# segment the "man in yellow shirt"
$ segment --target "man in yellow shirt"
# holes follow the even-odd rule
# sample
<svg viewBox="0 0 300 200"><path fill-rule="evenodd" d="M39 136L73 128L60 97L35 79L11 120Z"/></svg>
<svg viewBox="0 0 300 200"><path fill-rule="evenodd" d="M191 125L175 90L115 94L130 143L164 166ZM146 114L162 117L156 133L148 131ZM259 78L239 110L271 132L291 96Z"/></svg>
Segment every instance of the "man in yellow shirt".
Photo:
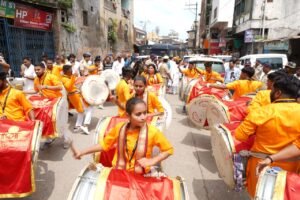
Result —
<svg viewBox="0 0 300 200"><path fill-rule="evenodd" d="M123 67L122 70L122 78L118 84L116 88L116 98L112 98L111 100L118 106L118 115L122 117L125 116L126 112L125 111L125 107L126 103L133 95L130 88L129 82L132 78L133 74L133 72L131 68L127 68Z"/></svg>
<svg viewBox="0 0 300 200"><path fill-rule="evenodd" d="M34 80L34 87L35 91L39 93L43 96L49 98L57 98L62 96L61 89L62 91L63 87L61 82L58 78L58 77L52 74L46 72L45 66L42 64L40 64L35 66L35 72L37 76Z"/></svg>
<svg viewBox="0 0 300 200"><path fill-rule="evenodd" d="M240 80L235 81L224 85L208 84L207 86L221 89L227 89L234 90L234 93L232 97L234 99L236 99L244 95L251 93L256 92L262 87L263 83L259 81L256 81L252 80L253 74L254 76L255 70L251 67L244 67L242 70L240 77Z"/></svg>
<svg viewBox="0 0 300 200"><path fill-rule="evenodd" d="M208 83L214 83L219 82L223 83L224 81L224 80L219 73L212 70L212 64L211 62L207 62L203 65L205 65L205 71L201 71L203 72L201 73L204 77L204 80ZM200 70L199 72L201 72Z"/></svg>
<svg viewBox="0 0 300 200"><path fill-rule="evenodd" d="M101 58L100 56L96 56L94 62L94 64L90 66L87 66L88 74L91 75L96 75L101 74L102 68L103 68L101 62Z"/></svg>
<svg viewBox="0 0 300 200"><path fill-rule="evenodd" d="M29 118L31 120L35 120L35 116L33 110L33 108L29 101L26 98L23 92L10 87L7 82L6 77L6 73L4 72L0 72L0 120L2 119L6 119L18 121L24 121Z"/></svg>
<svg viewBox="0 0 300 200"><path fill-rule="evenodd" d="M274 82L270 96L271 100L271 104L267 105L255 110L251 110L249 114L235 131L235 139L246 142L251 135L255 135L254 143L251 149L252 152L262 153L266 155L278 153L282 149L295 142L300 135L300 126L299 122L300 114L300 106L296 101L300 87L300 81L291 76L286 75L276 78L275 82ZM251 197L254 197L257 182L256 167L258 163L261 159L254 157L250 157L247 164L246 177L248 191ZM296 172L299 166L299 162L285 162L274 162L272 166L277 166L287 171Z"/></svg>
<svg viewBox="0 0 300 200"><path fill-rule="evenodd" d="M46 62L47 66L46 65L47 69L46 70L48 74L52 74L56 76L56 77L60 79L61 78L62 66L56 66L58 65L54 66L53 64L53 60L48 58Z"/></svg>
<svg viewBox="0 0 300 200"><path fill-rule="evenodd" d="M184 69L182 70L178 64L178 68L179 72L180 72L185 76L188 78L194 79L192 78L198 78L203 72L197 69L194 63L190 62L189 61L188 68L189 69Z"/></svg>

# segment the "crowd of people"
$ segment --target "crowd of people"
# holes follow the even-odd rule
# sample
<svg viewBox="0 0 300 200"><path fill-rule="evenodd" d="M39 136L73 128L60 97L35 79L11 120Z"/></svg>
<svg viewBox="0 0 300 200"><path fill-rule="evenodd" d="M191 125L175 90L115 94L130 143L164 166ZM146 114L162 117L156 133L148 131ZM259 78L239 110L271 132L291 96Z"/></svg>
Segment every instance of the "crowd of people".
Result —
<svg viewBox="0 0 300 200"><path fill-rule="evenodd" d="M149 172L150 167L155 165L173 154L173 147L164 135L157 128L147 124L147 117L164 116L164 109L156 94L147 89L157 84L171 94L176 94L180 79L184 76L190 79L201 79L209 87L221 89L227 89L231 91L233 100L250 93L255 93L256 96L250 104L248 115L236 130L236 139L243 141L247 140L251 135L256 135L255 141L251 151L262 153L266 155L266 159L260 159L253 157L249 158L247 168L247 186L250 196L254 197L257 179L257 171L269 164L280 167L285 170L298 173L299 161L290 162L282 161L300 155L300 127L298 121L300 117L300 107L297 100L300 96L300 72L295 63L290 62L280 70L274 72L270 63L262 63L258 60L253 67L247 61L242 69L238 60L231 60L225 71L224 77L212 69L212 63L206 61L204 70L197 68L195 63L182 61L179 57L158 56L152 55L146 58L118 54L114 57L108 56L103 59L99 55L92 59L92 55L88 52L83 54L83 59L78 61L74 54L70 54L67 58L59 55L53 59L43 55L41 62L33 65L29 57L24 57L20 75L24 78L23 93L8 84L7 76L10 66L5 62L4 57L0 57L0 101L1 105L0 118L18 121L27 120L35 120L32 106L26 98L26 94L37 94L50 99L66 96L71 108L76 110L77 118L73 132L90 133L89 127L95 106L90 105L84 100L76 83L79 77L84 77L92 75L100 75L103 70L111 70L122 78L114 91L110 93L108 100L116 104L118 108L117 116L128 118L128 122L117 124L100 143L80 151L74 148L74 158L79 159L85 155L96 152L108 150L111 146L118 144L113 160L113 167L143 174ZM160 147L161 153L153 157L151 153L154 146ZM71 140L66 136L64 145L67 149ZM54 142L52 138L48 143Z"/></svg>

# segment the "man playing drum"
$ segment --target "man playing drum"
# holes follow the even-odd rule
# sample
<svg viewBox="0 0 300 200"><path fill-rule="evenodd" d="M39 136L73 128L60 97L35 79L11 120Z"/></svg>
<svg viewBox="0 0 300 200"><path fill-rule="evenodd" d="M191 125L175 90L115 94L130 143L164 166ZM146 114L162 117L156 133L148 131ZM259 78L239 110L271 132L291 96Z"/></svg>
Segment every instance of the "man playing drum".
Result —
<svg viewBox="0 0 300 200"><path fill-rule="evenodd" d="M219 82L223 83L224 81L224 80L219 73L212 70L212 64L211 62L207 62L203 65L205 65L205 71L201 71L203 72L201 73L204 77L204 81L208 83L214 83ZM201 72L200 70L199 72Z"/></svg>
<svg viewBox="0 0 300 200"><path fill-rule="evenodd" d="M46 72L50 74L54 75L58 78L61 79L61 75L62 67L58 66L54 66L53 64L53 60L48 58L46 62L47 66Z"/></svg>
<svg viewBox="0 0 300 200"><path fill-rule="evenodd" d="M90 66L87 67L88 73L88 75L97 75L102 73L100 72L104 69L103 68L101 61L101 57L100 56L96 56L94 62L94 64Z"/></svg>
<svg viewBox="0 0 300 200"><path fill-rule="evenodd" d="M118 84L116 88L116 98L112 98L112 100L118 107L118 115L122 117L124 117L126 113L125 111L125 107L126 103L133 95L130 90L131 90L130 87L129 82L132 78L133 74L133 72L131 68L122 68L122 77L123 77Z"/></svg>
<svg viewBox="0 0 300 200"><path fill-rule="evenodd" d="M256 81L252 80L253 74L254 76L255 70L251 67L244 67L242 70L240 77L240 80L235 81L227 84L226 85L208 84L206 85L209 87L211 87L221 89L225 89L234 90L234 93L232 97L234 100L246 94L252 93L257 91L258 90L262 87L263 83L259 81Z"/></svg>
<svg viewBox="0 0 300 200"><path fill-rule="evenodd" d="M188 64L188 68L186 69L181 69L179 64L178 67L179 72L183 73L182 74L188 78L192 79L194 78L198 78L203 72L197 69L194 63L191 62Z"/></svg>
<svg viewBox="0 0 300 200"><path fill-rule="evenodd" d="M129 119L129 122L122 122L116 125L99 144L94 145L80 152L73 148L74 150L74 158L79 159L85 155L101 151L106 151L116 144L117 144L117 148L115 152L112 164L114 168L121 169L140 174L145 174L150 171L150 167L156 165L173 154L173 147L161 132L155 127L146 123L147 115L147 107L144 101L138 98L132 98L126 102L126 114ZM161 153L153 157L152 156L153 146L159 147Z"/></svg>
<svg viewBox="0 0 300 200"><path fill-rule="evenodd" d="M35 66L35 72L37 76L34 81L34 87L35 91L40 93L43 96L50 99L57 98L62 96L61 90L63 89L61 81L59 80L57 76L54 75L49 73L45 70L45 66L43 64L39 64Z"/></svg>
<svg viewBox="0 0 300 200"><path fill-rule="evenodd" d="M1 105L0 112L0 119L6 119L18 121L24 121L29 118L31 120L35 120L35 118L32 105L30 103L26 98L23 92L20 91L10 87L7 82L6 77L6 73L4 72L0 72L0 107Z"/></svg>
<svg viewBox="0 0 300 200"><path fill-rule="evenodd" d="M81 129L85 134L89 134L88 127L91 121L92 115L92 108L85 102L84 101L78 89L75 85L76 77L75 75L72 75L72 66L70 65L64 65L63 68L62 82L67 92L67 97L70 104L75 108L78 113L76 123L74 128L74 132L78 132ZM84 120L84 115L85 111L86 113L85 119ZM81 125L84 124L84 126Z"/></svg>
<svg viewBox="0 0 300 200"><path fill-rule="evenodd" d="M271 104L264 106L259 109L252 110L237 129L236 128L235 135L236 139L242 141L247 141L250 136L255 134L255 140L250 152L260 153L261 157L265 158L268 154L274 154L278 152L282 149L296 141L296 140L300 135L300 126L299 122L300 114L300 105L295 101L299 95L300 84L299 80L294 77L286 75L283 75L276 78L274 82L270 96ZM257 182L256 167L258 163L261 159L254 157L250 157L248 161L246 174L247 186L248 191L251 197L254 197ZM296 172L299 166L299 162L285 162L275 162L271 165L277 166L287 171Z"/></svg>

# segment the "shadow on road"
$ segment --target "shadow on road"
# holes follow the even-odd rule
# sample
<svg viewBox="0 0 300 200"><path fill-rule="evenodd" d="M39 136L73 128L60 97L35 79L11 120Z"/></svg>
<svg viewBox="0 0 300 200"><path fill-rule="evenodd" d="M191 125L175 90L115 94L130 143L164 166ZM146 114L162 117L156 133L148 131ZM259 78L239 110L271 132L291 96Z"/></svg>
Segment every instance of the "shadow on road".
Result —
<svg viewBox="0 0 300 200"><path fill-rule="evenodd" d="M62 161L64 157L68 150L63 148L63 140L62 138L58 138L48 147L43 150L40 150L39 155L39 160L43 160L58 161Z"/></svg>
<svg viewBox="0 0 300 200"><path fill-rule="evenodd" d="M210 150L211 148L210 136L201 134L199 133L188 132L184 138L181 142L183 144L196 147L199 148Z"/></svg>
<svg viewBox="0 0 300 200"><path fill-rule="evenodd" d="M216 173L218 172L214 159L212 155L212 153L209 149L209 151L197 151L193 152L194 155L199 164L208 170L212 173Z"/></svg>
<svg viewBox="0 0 300 200"><path fill-rule="evenodd" d="M249 198L246 192L245 191L241 192L236 192L228 188L222 180L211 180L207 179L205 180L197 179L193 179L193 180L192 184L194 193L197 198L202 200L206 199L213 200L248 200ZM202 190L199 188L203 187L203 182L206 194L201 193Z"/></svg>

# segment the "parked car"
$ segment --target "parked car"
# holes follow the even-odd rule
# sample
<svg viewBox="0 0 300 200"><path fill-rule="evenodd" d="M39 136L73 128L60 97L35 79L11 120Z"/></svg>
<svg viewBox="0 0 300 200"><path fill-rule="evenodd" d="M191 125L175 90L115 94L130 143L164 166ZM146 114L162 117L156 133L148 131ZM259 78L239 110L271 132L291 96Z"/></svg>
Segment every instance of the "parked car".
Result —
<svg viewBox="0 0 300 200"><path fill-rule="evenodd" d="M269 63L272 67L273 70L277 70L283 68L288 62L287 56L284 54L250 54L252 55L247 55L240 58L241 64L240 62L241 67L244 67L245 63L247 60L250 61L251 65L253 67L258 59L261 63Z"/></svg>
<svg viewBox="0 0 300 200"><path fill-rule="evenodd" d="M189 62L192 62L196 64L196 67L202 70L205 70L205 68L204 64L207 62L213 63L212 64L212 70L217 72L221 74L222 77L224 77L225 73L225 69L223 61L219 59L211 57L199 56L191 58L190 58Z"/></svg>

